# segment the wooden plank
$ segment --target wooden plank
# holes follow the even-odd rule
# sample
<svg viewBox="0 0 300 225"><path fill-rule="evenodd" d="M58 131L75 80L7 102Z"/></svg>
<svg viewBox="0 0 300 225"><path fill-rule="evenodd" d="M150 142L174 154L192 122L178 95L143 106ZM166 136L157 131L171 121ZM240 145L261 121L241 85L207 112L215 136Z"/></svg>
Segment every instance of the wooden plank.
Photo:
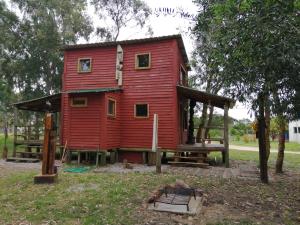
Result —
<svg viewBox="0 0 300 225"><path fill-rule="evenodd" d="M13 151L13 155L15 158L16 154L16 149L17 143L16 145L17 139L17 131L18 115L18 110L15 106L14 109L14 117L13 121L14 125L14 138Z"/></svg>
<svg viewBox="0 0 300 225"><path fill-rule="evenodd" d="M202 157L198 156L173 156L171 158L187 159L195 160L200 159L205 159L208 157L200 156Z"/></svg>
<svg viewBox="0 0 300 225"><path fill-rule="evenodd" d="M190 145L178 145L176 151L182 151L195 152L208 151L208 152L213 151L225 151L225 146L221 144L206 144L196 143L198 144Z"/></svg>
<svg viewBox="0 0 300 225"><path fill-rule="evenodd" d="M37 155L42 155L42 153L40 152L28 152L20 151L15 152L18 154L24 154Z"/></svg>
<svg viewBox="0 0 300 225"><path fill-rule="evenodd" d="M148 148L121 148L117 150L120 151L128 151L143 152L152 152L152 149Z"/></svg>
<svg viewBox="0 0 300 225"><path fill-rule="evenodd" d="M170 162L167 163L173 165L188 166L193 166L197 167L206 168L210 165L206 163L187 162L174 162L170 161Z"/></svg>
<svg viewBox="0 0 300 225"><path fill-rule="evenodd" d="M33 162L31 163L36 162L37 162L41 161L39 159L31 158L14 157L10 157L5 160L9 162L12 161L27 162Z"/></svg>
<svg viewBox="0 0 300 225"><path fill-rule="evenodd" d="M51 131L50 134L50 141L49 164L48 174L54 174L56 173L54 163L55 165L55 161L56 145L56 130L55 130L53 114L52 115Z"/></svg>
<svg viewBox="0 0 300 225"><path fill-rule="evenodd" d="M46 114L44 121L45 130L44 131L44 136L43 153L42 171L42 175L48 174L48 157L50 145L50 140L51 122L51 118L50 114Z"/></svg>

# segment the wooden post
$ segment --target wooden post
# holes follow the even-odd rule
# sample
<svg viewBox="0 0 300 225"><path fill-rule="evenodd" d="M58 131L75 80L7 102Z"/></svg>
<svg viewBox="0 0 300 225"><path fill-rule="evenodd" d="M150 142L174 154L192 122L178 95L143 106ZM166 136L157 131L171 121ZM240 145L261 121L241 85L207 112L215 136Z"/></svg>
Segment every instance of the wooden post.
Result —
<svg viewBox="0 0 300 225"><path fill-rule="evenodd" d="M13 157L16 157L16 149L17 145L16 147L17 137L17 131L18 115L18 110L15 106L14 108L14 131L13 130L14 134L14 138L13 149Z"/></svg>
<svg viewBox="0 0 300 225"><path fill-rule="evenodd" d="M6 114L4 117L4 145L2 150L3 150L2 154L2 158L5 159L7 159L8 151L7 145L8 131L8 124Z"/></svg>
<svg viewBox="0 0 300 225"><path fill-rule="evenodd" d="M229 108L227 104L225 104L224 107L224 142L225 152L223 156L224 158L226 168L229 168L229 143L228 126L229 121L228 118L228 112Z"/></svg>
<svg viewBox="0 0 300 225"><path fill-rule="evenodd" d="M161 173L161 153L159 148L158 150L158 115L156 114L154 114L153 125L153 134L152 147L152 151L155 152L156 152L156 173Z"/></svg>
<svg viewBox="0 0 300 225"><path fill-rule="evenodd" d="M190 110L189 108L190 116L189 120L188 137L188 144L195 144L194 127L194 123L193 119L194 113L194 108L196 105L196 101L193 99L191 99L190 102Z"/></svg>
<svg viewBox="0 0 300 225"><path fill-rule="evenodd" d="M45 126L44 133L43 156L42 167L42 175L35 176L34 178L34 182L37 183L53 183L55 180L57 176L54 166L55 159L56 141L56 134L54 125L54 121L53 114L49 113L47 113L45 117L45 123L44 121Z"/></svg>

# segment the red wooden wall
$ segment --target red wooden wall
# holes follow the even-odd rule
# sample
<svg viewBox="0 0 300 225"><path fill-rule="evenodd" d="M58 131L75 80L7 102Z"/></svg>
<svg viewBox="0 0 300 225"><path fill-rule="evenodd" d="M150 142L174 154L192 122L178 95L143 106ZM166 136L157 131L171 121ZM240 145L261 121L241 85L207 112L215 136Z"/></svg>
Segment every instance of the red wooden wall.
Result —
<svg viewBox="0 0 300 225"><path fill-rule="evenodd" d="M85 94L88 98L88 107L78 108L71 107L69 99L70 95L64 94L62 99L63 103L62 115L63 127L62 132L63 142L68 141L68 146L75 147L85 146L92 148L100 147L102 149L106 149L119 147L128 148L150 148L152 143L153 114L157 113L159 117L158 134L158 145L163 148L175 149L179 142L179 120L178 103L176 87L179 77L180 64L184 65L178 46L176 38L157 42L122 45L124 53L123 81L122 92L118 93L111 93ZM115 80L116 46L109 47L90 48L71 50L65 51L65 67L63 79L63 92L80 89L89 89L113 87L117 87L117 81ZM135 54L151 52L151 68L146 70L135 70ZM78 58L83 58L85 57L92 58L92 73L77 74L77 66ZM145 103L149 104L149 118L134 118L134 103ZM108 97L115 98L117 107L116 118L107 117L107 101Z"/></svg>

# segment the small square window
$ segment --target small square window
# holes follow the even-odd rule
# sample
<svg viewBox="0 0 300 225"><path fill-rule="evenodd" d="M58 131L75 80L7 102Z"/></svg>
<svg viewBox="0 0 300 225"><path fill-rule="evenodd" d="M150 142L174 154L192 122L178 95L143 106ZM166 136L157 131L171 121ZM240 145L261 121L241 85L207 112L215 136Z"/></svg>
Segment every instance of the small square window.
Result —
<svg viewBox="0 0 300 225"><path fill-rule="evenodd" d="M136 54L135 64L135 68L138 69L149 69L151 66L151 57L150 53L142 53L140 54Z"/></svg>
<svg viewBox="0 0 300 225"><path fill-rule="evenodd" d="M135 117L140 118L145 118L149 117L149 105L147 104L135 104Z"/></svg>
<svg viewBox="0 0 300 225"><path fill-rule="evenodd" d="M294 127L294 133L297 133L297 127Z"/></svg>
<svg viewBox="0 0 300 225"><path fill-rule="evenodd" d="M91 72L92 65L91 58L82 58L78 59L78 72L80 73L84 73Z"/></svg>
<svg viewBox="0 0 300 225"><path fill-rule="evenodd" d="M71 99L71 106L74 107L86 107L87 105L87 98L83 97L75 97Z"/></svg>
<svg viewBox="0 0 300 225"><path fill-rule="evenodd" d="M113 99L108 99L108 105L107 114L108 116L112 116L115 117L116 115L116 101Z"/></svg>

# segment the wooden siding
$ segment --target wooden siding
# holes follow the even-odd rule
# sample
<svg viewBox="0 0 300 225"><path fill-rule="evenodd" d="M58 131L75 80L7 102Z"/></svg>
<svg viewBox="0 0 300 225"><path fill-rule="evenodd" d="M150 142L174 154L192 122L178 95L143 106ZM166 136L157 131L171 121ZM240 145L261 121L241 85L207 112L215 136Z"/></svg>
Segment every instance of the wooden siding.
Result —
<svg viewBox="0 0 300 225"><path fill-rule="evenodd" d="M102 148L100 140L101 140L102 126L101 124L104 112L103 108L104 96L103 94L92 94L68 95L66 94L63 99L64 99L64 108L63 131L64 142L68 141L68 148L91 149L95 149ZM87 97L87 107L72 107L69 100L73 97L80 97Z"/></svg>
<svg viewBox="0 0 300 225"><path fill-rule="evenodd" d="M151 43L142 45L135 45L123 46L124 56L123 83L123 89L121 107L121 147L129 147L151 148L152 142L152 136L153 116L156 112L159 118L158 129L158 146L165 148L175 148L177 143L174 137L174 104L175 100L174 77L175 75L173 70L175 53L174 45L176 41L171 40L158 43ZM135 53L151 52L151 68L144 70L135 70ZM134 118L134 105L137 103L144 103L149 104L149 118Z"/></svg>
<svg viewBox="0 0 300 225"><path fill-rule="evenodd" d="M100 146L101 149L119 148L151 148L152 142L152 136L153 116L155 112L159 115L158 134L158 146L164 148L175 149L179 143L178 118L178 105L176 85L179 78L179 69L182 60L176 39L171 39L153 43L139 44L132 44L122 46L124 53L123 84L121 93L113 93L85 94L79 96L88 96L88 106L85 108L71 108L67 93L63 95L63 130L63 142L68 141L68 146L77 147L87 147L94 148ZM65 67L63 81L63 91L98 88L113 87L117 87L117 81L115 80L116 46L114 47L95 48L66 51L65 56ZM143 70L135 70L135 53L151 52L151 68ZM87 57L92 58L93 67L91 73L77 74L77 67L78 58ZM149 104L149 118L134 118L134 103L145 103ZM107 97L111 97L117 100L116 118L110 118L107 115Z"/></svg>
<svg viewBox="0 0 300 225"><path fill-rule="evenodd" d="M65 54L67 58L67 62L65 64L66 70L66 74L64 74L64 90L89 89L98 88L113 87L117 87L117 82L115 79L116 53L116 48L109 47L111 48L105 48L85 49L73 51L67 51ZM92 71L87 73L78 73L77 68L78 58L92 58Z"/></svg>
<svg viewBox="0 0 300 225"><path fill-rule="evenodd" d="M102 131L104 132L102 133L106 133L106 138L101 140L104 144L106 149L110 149L119 148L120 146L120 135L121 131L120 122L121 115L120 108L120 93L106 93L105 96L105 111L106 129ZM115 100L116 102L116 113L115 117L107 116L108 99L111 98Z"/></svg>

